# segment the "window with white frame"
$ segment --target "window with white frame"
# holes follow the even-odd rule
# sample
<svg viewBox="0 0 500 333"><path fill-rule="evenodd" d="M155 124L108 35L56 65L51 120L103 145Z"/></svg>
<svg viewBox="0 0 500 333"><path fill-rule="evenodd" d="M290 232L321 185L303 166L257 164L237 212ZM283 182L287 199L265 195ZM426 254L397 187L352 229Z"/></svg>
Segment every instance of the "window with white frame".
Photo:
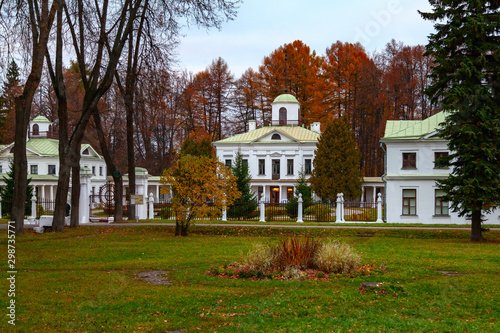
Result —
<svg viewBox="0 0 500 333"><path fill-rule="evenodd" d="M417 201L416 194L416 189L403 189L402 195L403 199L402 210L402 215L412 216L416 215L416 205Z"/></svg>
<svg viewBox="0 0 500 333"><path fill-rule="evenodd" d="M258 174L261 175L265 175L265 159L259 159L258 162Z"/></svg>
<svg viewBox="0 0 500 333"><path fill-rule="evenodd" d="M444 198L445 193L443 190L437 189L435 191L435 215L438 216L449 216L449 202L442 199Z"/></svg>
<svg viewBox="0 0 500 333"><path fill-rule="evenodd" d="M48 165L48 174L51 175L55 175L56 173L56 165Z"/></svg>
<svg viewBox="0 0 500 333"><path fill-rule="evenodd" d="M38 165L31 165L30 168L30 174L38 174Z"/></svg>

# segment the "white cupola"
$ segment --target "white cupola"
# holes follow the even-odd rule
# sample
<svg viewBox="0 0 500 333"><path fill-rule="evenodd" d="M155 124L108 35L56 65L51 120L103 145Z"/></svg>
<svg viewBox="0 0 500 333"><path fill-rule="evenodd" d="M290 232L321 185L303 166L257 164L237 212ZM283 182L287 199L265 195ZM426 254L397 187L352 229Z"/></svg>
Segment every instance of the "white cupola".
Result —
<svg viewBox="0 0 500 333"><path fill-rule="evenodd" d="M28 131L29 138L51 138L54 136L53 129L53 122L49 121L46 117L42 116L38 116L31 121L29 127L29 133Z"/></svg>
<svg viewBox="0 0 500 333"><path fill-rule="evenodd" d="M290 94L282 94L275 99L272 104L272 125L276 126L299 125L300 119L300 104L294 96Z"/></svg>

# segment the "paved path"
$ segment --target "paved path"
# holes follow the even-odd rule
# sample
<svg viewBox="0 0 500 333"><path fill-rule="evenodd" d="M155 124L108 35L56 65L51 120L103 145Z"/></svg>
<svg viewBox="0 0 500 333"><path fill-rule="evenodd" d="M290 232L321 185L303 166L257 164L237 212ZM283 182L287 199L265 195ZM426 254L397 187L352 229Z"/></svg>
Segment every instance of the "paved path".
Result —
<svg viewBox="0 0 500 333"><path fill-rule="evenodd" d="M470 227L429 227L421 226L423 227L407 226L383 226L383 223L379 226L370 225L362 226L364 225L334 224L317 225L293 224L280 225L264 223L256 224L210 224L202 223L200 224L191 224L195 226L203 226L208 227L212 226L223 227L255 227L278 228L306 228L343 229L398 229L421 230L470 230ZM96 223L82 224L81 227L90 226L99 226L103 227L116 226L175 226L175 223L109 223L100 222ZM23 228L28 229L39 226L33 224L25 224ZM0 224L0 229L7 229L7 224ZM500 231L500 229L495 228L491 228L490 231Z"/></svg>

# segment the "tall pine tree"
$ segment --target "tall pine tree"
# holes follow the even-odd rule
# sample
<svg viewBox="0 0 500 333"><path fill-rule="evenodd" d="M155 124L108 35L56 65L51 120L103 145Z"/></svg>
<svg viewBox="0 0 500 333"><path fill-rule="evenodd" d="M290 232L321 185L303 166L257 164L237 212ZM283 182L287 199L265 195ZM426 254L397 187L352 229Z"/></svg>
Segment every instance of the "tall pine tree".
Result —
<svg viewBox="0 0 500 333"><path fill-rule="evenodd" d="M475 1L454 0L440 1L431 0L433 11L429 13L421 13L424 19L435 21L436 33L430 35L426 53L434 56L436 64L433 68L432 75L433 82L427 93L436 101L441 99L444 109L449 111L440 133L443 138L448 140L450 155L438 162L442 166L451 166L451 173L447 179L438 181L438 186L446 192L445 200L450 200L452 209L461 216L468 215L471 219L471 241L483 241L481 226L482 214L490 212L500 205L500 42L500 2L479 0Z"/></svg>
<svg viewBox="0 0 500 333"><path fill-rule="evenodd" d="M362 173L360 169L360 153L356 146L355 136L351 128L351 123L344 117L334 119L327 123L325 130L322 134L317 144L316 155L314 161L314 167L310 181L313 190L320 198L335 201L338 193L344 193L344 197L348 199L355 199L361 195Z"/></svg>
<svg viewBox="0 0 500 333"><path fill-rule="evenodd" d="M3 84L2 91L0 97L0 143L9 144L14 141L14 127L15 123L14 98L20 94L20 77L19 68L16 62L12 60L7 70L6 79Z"/></svg>

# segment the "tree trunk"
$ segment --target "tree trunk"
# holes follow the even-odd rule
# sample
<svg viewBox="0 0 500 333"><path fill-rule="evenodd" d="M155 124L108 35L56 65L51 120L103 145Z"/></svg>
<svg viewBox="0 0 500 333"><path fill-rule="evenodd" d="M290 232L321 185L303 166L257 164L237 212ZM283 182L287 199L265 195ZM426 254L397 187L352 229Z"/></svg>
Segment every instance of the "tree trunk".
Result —
<svg viewBox="0 0 500 333"><path fill-rule="evenodd" d="M478 242L482 242L486 240L482 235L482 226L481 228L482 217L481 210L473 210L471 216L472 214L471 235L471 241Z"/></svg>
<svg viewBox="0 0 500 333"><path fill-rule="evenodd" d="M133 118L133 98L128 95L124 95L126 110L127 144L128 171L129 185L129 196L134 195L135 193L136 182L135 171L134 139ZM131 205L131 197L129 197L129 209L128 216L129 220L135 219L135 205Z"/></svg>
<svg viewBox="0 0 500 333"><path fill-rule="evenodd" d="M123 220L123 204L122 200L123 196L123 180L121 174L117 174L117 169L112 159L107 145L101 120L100 115L97 109L93 111L94 124L95 123L100 145L101 151L105 160L108 170L108 174L111 174L113 178L115 186L114 199L114 220L115 222Z"/></svg>
<svg viewBox="0 0 500 333"><path fill-rule="evenodd" d="M14 157L14 184L12 210L12 218L15 222L15 229L16 233L23 233L27 180L27 168L26 145L27 133L33 97L39 85L43 68L44 58L50 31L55 16L56 2L53 3L49 11L47 0L40 2L41 14L37 16L30 5L30 21L33 26L29 27L34 32L33 37L31 71L24 86L23 93L15 99L15 109L16 115Z"/></svg>
<svg viewBox="0 0 500 333"><path fill-rule="evenodd" d="M70 221L70 227L79 227L79 218L80 214L79 210L80 196L80 155L78 155L78 164L71 167L72 175L72 180L71 203L71 208L72 206ZM86 217L89 218L89 216Z"/></svg>
<svg viewBox="0 0 500 333"><path fill-rule="evenodd" d="M70 174L71 170L69 164L69 156L67 152L63 153L61 150L59 161L60 161L59 174L58 184L56 193L54 214L52 224L52 231L63 231L64 229L65 214L67 201L67 197L69 189ZM72 205L71 210L72 215L74 207Z"/></svg>

